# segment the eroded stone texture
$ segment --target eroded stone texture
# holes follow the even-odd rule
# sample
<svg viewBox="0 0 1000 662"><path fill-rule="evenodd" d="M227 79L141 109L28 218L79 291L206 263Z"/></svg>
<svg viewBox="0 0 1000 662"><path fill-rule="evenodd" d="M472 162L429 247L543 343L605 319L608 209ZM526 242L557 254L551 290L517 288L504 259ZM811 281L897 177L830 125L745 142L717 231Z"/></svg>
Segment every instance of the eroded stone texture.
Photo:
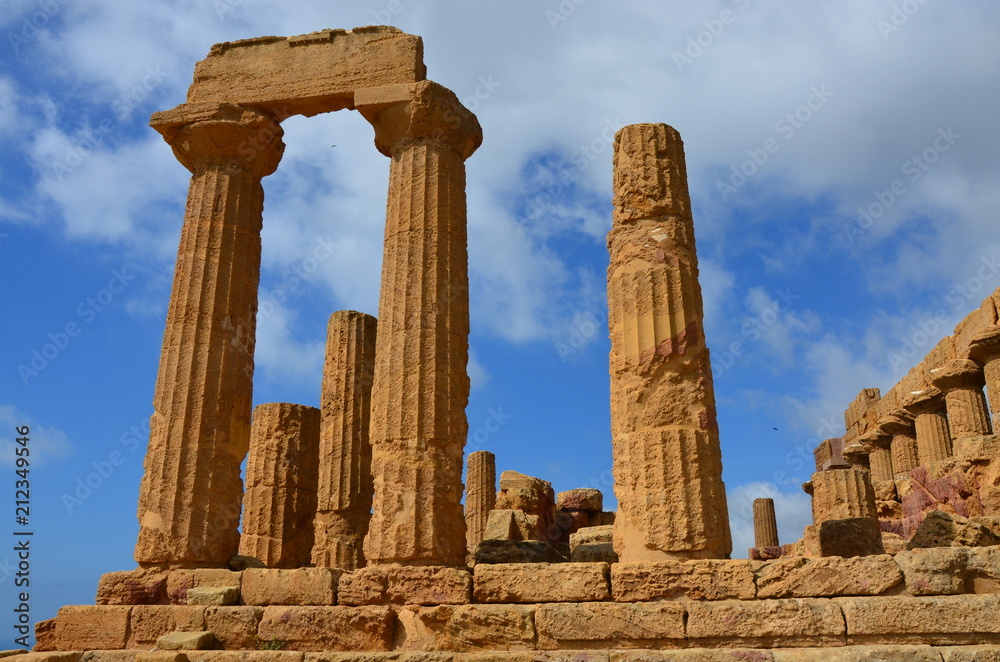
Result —
<svg viewBox="0 0 1000 662"><path fill-rule="evenodd" d="M935 395L918 399L907 405L907 409L915 415L915 427L918 457L921 464L943 461L952 455L952 447L944 396L935 390Z"/></svg>
<svg viewBox="0 0 1000 662"><path fill-rule="evenodd" d="M469 334L467 232L464 161L477 149L483 136L477 120L449 90L429 81L361 90L354 95L358 110L374 125L376 146L391 159L370 429L374 486L373 512L363 551L369 565L399 562L428 565L459 565L465 562L466 536L462 499L463 450L468 427L465 411L469 392L467 367Z"/></svg>
<svg viewBox="0 0 1000 662"><path fill-rule="evenodd" d="M953 444L965 438L991 434L992 429L988 415L986 401L982 389L985 383L983 372L977 363L969 359L957 359L929 372L929 376L934 386L945 393L948 420Z"/></svg>
<svg viewBox="0 0 1000 662"><path fill-rule="evenodd" d="M874 492L868 472L856 468L825 471L814 473L811 480L813 523L818 524L827 520L854 518L877 518Z"/></svg>
<svg viewBox="0 0 1000 662"><path fill-rule="evenodd" d="M703 325L703 310L682 142L677 131L663 124L628 125L617 133L614 145L614 223L608 238L610 257L608 279L613 465L619 509L615 525L615 549L622 561L654 561L675 558L723 558L732 551L710 366Z"/></svg>
<svg viewBox="0 0 1000 662"><path fill-rule="evenodd" d="M340 575L340 570L320 567L314 568L280 569L250 569L244 572L242 587L242 596L244 604L258 606L281 605L336 605L337 586Z"/></svg>
<svg viewBox="0 0 1000 662"><path fill-rule="evenodd" d="M930 511L923 520L908 544L909 549L940 547L972 547L996 545L1000 544L1000 538L987 527L970 521L964 517L942 511Z"/></svg>
<svg viewBox="0 0 1000 662"><path fill-rule="evenodd" d="M515 525L520 529L518 533L521 537L516 539L555 542L560 538L560 531L556 523L555 500L554 491L550 482L514 471L502 471L499 483L499 490L496 496L494 509L513 512Z"/></svg>
<svg viewBox="0 0 1000 662"><path fill-rule="evenodd" d="M810 559L791 557L760 565L756 573L757 597L762 599L779 598L824 597L859 595L879 595L896 587L903 581L903 575L891 556L885 555L851 557L834 557Z"/></svg>
<svg viewBox="0 0 1000 662"><path fill-rule="evenodd" d="M859 440L869 451L869 464L872 482L884 482L894 480L894 472L892 464L892 456L890 448L892 437L876 429L873 429L861 436Z"/></svg>
<svg viewBox="0 0 1000 662"><path fill-rule="evenodd" d="M388 651L392 647L394 616L390 607L351 607L329 606L283 607L266 607L257 633L262 641L283 641L285 650L300 651Z"/></svg>
<svg viewBox="0 0 1000 662"><path fill-rule="evenodd" d="M476 567L474 578L474 594L478 602L495 603L577 602L607 600L610 596L608 575L609 567L604 563L563 563L559 564L484 564Z"/></svg>
<svg viewBox="0 0 1000 662"><path fill-rule="evenodd" d="M490 513L494 508L496 500L496 476L495 455L487 451L476 451L469 454L467 462L467 481L465 507L465 516L467 532L467 545L470 552L474 552L476 545L486 538L486 528Z"/></svg>
<svg viewBox="0 0 1000 662"><path fill-rule="evenodd" d="M688 605L687 636L690 642L696 646L748 646L766 648L799 646L832 646L843 645L845 634L844 618L839 607L830 600L812 599L694 602Z"/></svg>
<svg viewBox="0 0 1000 662"><path fill-rule="evenodd" d="M720 600L729 599L752 600L756 595L754 576L750 560L693 560L687 561L645 562L639 563L619 563L611 566L611 586L614 600L621 602L660 600L673 600L683 596L692 600Z"/></svg>
<svg viewBox="0 0 1000 662"><path fill-rule="evenodd" d="M896 410L888 417L879 422L879 430L892 437L890 447L894 477L898 479L908 477L911 470L920 464L918 457L916 434L912 416L904 410Z"/></svg>
<svg viewBox="0 0 1000 662"><path fill-rule="evenodd" d="M176 156L193 173L178 253L154 397L154 407L138 507L140 531L134 557L141 564L225 564L237 553L242 495L240 466L249 446L263 197L261 178L275 171L283 151L282 130L273 118L259 111L220 103L190 124L162 129Z"/></svg>
<svg viewBox="0 0 1000 662"><path fill-rule="evenodd" d="M320 410L308 406L286 403L265 403L254 408L244 501L243 531L240 542L240 554L257 558L271 568L296 568L308 563L313 545L313 520L316 514L320 424Z"/></svg>
<svg viewBox="0 0 1000 662"><path fill-rule="evenodd" d="M1000 424L1000 327L994 323L979 330L970 340L969 351L970 358L982 365L992 419L992 429L997 429Z"/></svg>
<svg viewBox="0 0 1000 662"><path fill-rule="evenodd" d="M759 548L768 547L778 547L779 543L773 499L769 498L758 498L753 501L753 514L755 541L755 547Z"/></svg>
<svg viewBox="0 0 1000 662"><path fill-rule="evenodd" d="M397 610L398 622L394 649L404 651L524 651L533 650L535 640L534 607L517 605L465 605L461 606L408 607Z"/></svg>
<svg viewBox="0 0 1000 662"><path fill-rule="evenodd" d="M960 595L954 596L916 597L902 596L897 597L847 598L837 600L847 624L848 644L888 643L975 644L1000 641L1000 595Z"/></svg>
<svg viewBox="0 0 1000 662"><path fill-rule="evenodd" d="M648 648L681 647L685 636L685 607L678 603L668 602L623 604L619 603L596 602L592 603L562 603L537 605L535 621L538 634L538 648L544 650L567 649Z"/></svg>
<svg viewBox="0 0 1000 662"><path fill-rule="evenodd" d="M370 518L373 489L371 469L371 446L369 436L370 408L377 330L377 318L355 311L339 311L332 314L328 322L325 361L320 401L321 413L319 452L320 461L315 536L311 557L314 565L341 569L349 571L364 565L362 549Z"/></svg>

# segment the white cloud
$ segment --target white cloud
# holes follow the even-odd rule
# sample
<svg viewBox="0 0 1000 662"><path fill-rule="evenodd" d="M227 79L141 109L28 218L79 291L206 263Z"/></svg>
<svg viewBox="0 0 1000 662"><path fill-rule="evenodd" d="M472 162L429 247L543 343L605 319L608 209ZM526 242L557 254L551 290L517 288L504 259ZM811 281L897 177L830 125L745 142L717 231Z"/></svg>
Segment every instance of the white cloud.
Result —
<svg viewBox="0 0 1000 662"><path fill-rule="evenodd" d="M29 428L27 447L30 466L36 466L71 455L73 451L66 434L57 428L39 424L31 417L21 411L13 404L0 405L0 425L11 433L25 425ZM16 464L16 450L24 447L9 435L4 435L4 441L0 442L0 463L13 466Z"/></svg>
<svg viewBox="0 0 1000 662"><path fill-rule="evenodd" d="M263 371L265 379L277 382L321 384L325 353L325 337L311 339L300 331L296 332L295 326L299 315L280 303L258 309L255 357L255 366Z"/></svg>

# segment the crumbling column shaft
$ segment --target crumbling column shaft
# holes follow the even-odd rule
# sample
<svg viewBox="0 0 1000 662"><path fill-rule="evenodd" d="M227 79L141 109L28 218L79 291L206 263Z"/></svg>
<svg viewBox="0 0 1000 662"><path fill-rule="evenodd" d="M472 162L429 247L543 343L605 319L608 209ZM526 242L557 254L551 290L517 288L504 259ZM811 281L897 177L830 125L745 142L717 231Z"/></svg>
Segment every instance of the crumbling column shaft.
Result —
<svg viewBox="0 0 1000 662"><path fill-rule="evenodd" d="M755 542L755 547L759 548L768 547L777 547L779 542L773 498L758 498L753 501L753 511Z"/></svg>
<svg viewBox="0 0 1000 662"><path fill-rule="evenodd" d="M325 362L321 393L321 426L319 448L320 458L317 513L315 520L315 540L311 560L315 566L337 568L350 571L364 566L363 541L368 529L372 504L373 484L371 470L371 446L369 438L370 404L375 358L377 323L373 316L353 311L338 311L331 316L328 325Z"/></svg>
<svg viewBox="0 0 1000 662"><path fill-rule="evenodd" d="M192 123L167 134L178 156L193 173L177 259L154 397L154 408L138 508L140 530L134 558L141 564L226 564L238 551L242 487L239 469L249 445L263 196L260 178L276 169L282 150L280 127L267 115L225 106L209 120ZM256 150L242 148L251 140Z"/></svg>
<svg viewBox="0 0 1000 662"><path fill-rule="evenodd" d="M894 474L894 478L900 479L909 477L911 471L919 465L917 445L917 440L911 433L894 435L891 444L892 466Z"/></svg>
<svg viewBox="0 0 1000 662"><path fill-rule="evenodd" d="M494 508L496 501L496 478L495 455L487 451L476 451L468 455L467 468L465 514L467 533L467 546L471 553L484 538L490 511Z"/></svg>
<svg viewBox="0 0 1000 662"><path fill-rule="evenodd" d="M947 418L943 413L935 412L933 413L923 413L916 416L915 421L917 452L920 464L943 461L952 455L952 449Z"/></svg>
<svg viewBox="0 0 1000 662"><path fill-rule="evenodd" d="M297 568L308 564L313 543L313 521L316 514L320 423L320 411L312 407L287 403L265 403L257 406L254 410L247 472L240 554L255 557L271 568Z"/></svg>
<svg viewBox="0 0 1000 662"><path fill-rule="evenodd" d="M703 328L703 313L682 143L677 131L663 124L628 125L615 136L614 223L608 238L610 257L608 276L613 463L619 508L613 543L622 562L679 558L724 558L732 551L710 366Z"/></svg>
<svg viewBox="0 0 1000 662"><path fill-rule="evenodd" d="M813 524L819 524L824 521L859 518L878 519L874 492L868 472L860 469L839 469L813 473L812 478L812 500Z"/></svg>
<svg viewBox="0 0 1000 662"><path fill-rule="evenodd" d="M982 387L957 387L948 391L945 396L947 407L948 423L953 443L968 437L991 434L992 429L987 411L987 406Z"/></svg>

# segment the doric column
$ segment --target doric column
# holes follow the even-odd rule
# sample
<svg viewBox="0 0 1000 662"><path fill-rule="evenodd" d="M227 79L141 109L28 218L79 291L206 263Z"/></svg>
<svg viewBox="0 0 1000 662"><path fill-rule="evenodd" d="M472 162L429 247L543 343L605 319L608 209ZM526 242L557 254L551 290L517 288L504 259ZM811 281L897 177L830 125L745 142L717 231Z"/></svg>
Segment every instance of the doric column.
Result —
<svg viewBox="0 0 1000 662"><path fill-rule="evenodd" d="M938 462L946 459L952 455L952 447L947 418L945 411L945 397L937 388L914 394L910 402L906 405L906 409L915 416L914 423L916 435L917 451L920 464Z"/></svg>
<svg viewBox="0 0 1000 662"><path fill-rule="evenodd" d="M732 551L711 371L703 324L703 309L682 140L677 132L666 124L640 124L623 127L616 136L614 146L614 226L608 236L610 256L608 279L613 466L618 507L613 544L622 562L666 560L673 558L724 558Z"/></svg>
<svg viewBox="0 0 1000 662"><path fill-rule="evenodd" d="M496 500L496 478L495 455L487 451L476 451L468 455L467 468L465 511L465 518L467 530L467 545L470 552L483 540L490 511L493 510Z"/></svg>
<svg viewBox="0 0 1000 662"><path fill-rule="evenodd" d="M297 568L308 564L313 543L313 520L316 514L320 423L320 411L313 407L287 403L264 403L254 409L248 462L246 472L246 487L240 553L257 558L271 568Z"/></svg>
<svg viewBox="0 0 1000 662"><path fill-rule="evenodd" d="M813 523L819 525L822 521L860 518L877 519L877 513L874 490L868 472L860 469L853 468L832 470L814 473L811 479Z"/></svg>
<svg viewBox="0 0 1000 662"><path fill-rule="evenodd" d="M992 413L992 428L997 430L1000 425L1000 326L994 325L988 325L974 335L970 343L969 352L971 358L983 367L986 388L989 399L989 406Z"/></svg>
<svg viewBox="0 0 1000 662"><path fill-rule="evenodd" d="M368 528L372 503L371 446L369 438L370 405L375 356L377 322L375 317L355 311L339 311L332 314L328 323L326 353L320 399L321 415L319 458L318 506L315 521L315 541L311 557L315 566L337 568L349 571L364 566L363 540Z"/></svg>
<svg viewBox="0 0 1000 662"><path fill-rule="evenodd" d="M230 105L200 108L194 119L177 123L175 110L154 115L153 125L162 132L179 160L193 173L179 247L154 397L154 408L138 508L140 530L134 558L141 564L224 565L238 552L242 485L239 469L249 445L263 196L261 178L275 171L282 153L281 128L273 118L261 111Z"/></svg>
<svg viewBox="0 0 1000 662"><path fill-rule="evenodd" d="M469 391L467 371L469 321L468 304L467 229L464 162L480 144L482 134L476 117L461 105L453 93L428 80L412 84L359 90L354 99L358 110L375 126L377 148L391 159L372 404L371 434L374 487L373 513L363 550L368 564L464 565L466 556L465 522L461 503L463 450L468 427L465 412Z"/></svg>
<svg viewBox="0 0 1000 662"><path fill-rule="evenodd" d="M779 542L773 498L758 498L753 501L753 511L755 542L755 547L759 548L768 547L777 547Z"/></svg>
<svg viewBox="0 0 1000 662"><path fill-rule="evenodd" d="M858 439L844 446L843 453L844 460L853 468L858 468L870 471L870 455L871 449L863 444Z"/></svg>
<svg viewBox="0 0 1000 662"><path fill-rule="evenodd" d="M916 436L912 415L904 410L900 409L894 411L887 417L879 421L878 427L881 432L891 437L890 448L892 459L893 477L898 480L909 477L910 471L919 465Z"/></svg>
<svg viewBox="0 0 1000 662"><path fill-rule="evenodd" d="M894 480L894 473L892 463L891 445L892 437L880 431L876 428L861 436L859 440L869 451L869 464L872 482L890 481Z"/></svg>
<svg viewBox="0 0 1000 662"><path fill-rule="evenodd" d="M991 434L992 430L987 412L986 401L982 389L985 382L983 371L975 361L968 359L958 359L930 372L929 376L934 386L944 392L949 426L953 443L968 437Z"/></svg>

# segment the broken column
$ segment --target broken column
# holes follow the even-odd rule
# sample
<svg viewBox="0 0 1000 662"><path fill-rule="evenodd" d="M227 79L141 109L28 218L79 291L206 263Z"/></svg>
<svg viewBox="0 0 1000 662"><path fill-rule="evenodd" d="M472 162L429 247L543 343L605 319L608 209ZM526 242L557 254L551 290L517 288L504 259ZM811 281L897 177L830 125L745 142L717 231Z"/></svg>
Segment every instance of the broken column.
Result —
<svg viewBox="0 0 1000 662"><path fill-rule="evenodd" d="M812 497L813 525L806 527L804 540L808 557L837 556L850 557L884 553L879 525L874 491L868 471L856 468L832 470L814 473L804 488Z"/></svg>
<svg viewBox="0 0 1000 662"><path fill-rule="evenodd" d="M724 558L732 551L710 364L703 326L703 310L683 149L680 135L666 124L637 124L621 128L614 142L614 226L608 237L610 256L608 278L613 466L619 507L613 543L622 562L664 560L674 558Z"/></svg>
<svg viewBox="0 0 1000 662"><path fill-rule="evenodd" d="M477 545L484 539L490 511L493 510L496 500L496 478L495 455L487 451L476 451L469 454L467 464L465 515L467 534L467 546L470 552L474 551Z"/></svg>
<svg viewBox="0 0 1000 662"><path fill-rule="evenodd" d="M271 568L296 568L309 564L313 541L313 520L316 514L320 429L320 410L313 407L287 403L265 403L254 408L246 481L240 554L257 558Z"/></svg>
<svg viewBox="0 0 1000 662"><path fill-rule="evenodd" d="M154 397L154 407L138 507L140 530L134 556L139 564L224 565L238 552L242 486L240 467L249 445L263 198L261 178L275 171L283 151L282 131L275 119L261 111L228 104L202 105L195 111L176 110L154 114L152 124L172 147L176 157L193 173L180 241Z"/></svg>
<svg viewBox="0 0 1000 662"><path fill-rule="evenodd" d="M880 430L876 427L861 436L859 440L869 451L868 457L871 476L871 482L894 481L894 472L892 462L891 446L892 436Z"/></svg>
<svg viewBox="0 0 1000 662"><path fill-rule="evenodd" d="M376 147L391 159L370 428L374 485L373 512L363 549L368 564L465 565L466 537L462 500L463 450L468 427L465 411L469 392L467 368L469 334L467 232L464 161L477 149L483 136L477 120L449 90L429 81L360 90L355 95L356 108L374 125Z"/></svg>
<svg viewBox="0 0 1000 662"><path fill-rule="evenodd" d="M779 546L779 542L773 498L758 498L753 501L753 517L756 548L773 547Z"/></svg>
<svg viewBox="0 0 1000 662"><path fill-rule="evenodd" d="M991 434L992 430L987 412L986 401L982 390L985 382L983 371L976 362L969 359L957 359L929 372L929 377L934 386L944 392L949 427L953 444L968 437Z"/></svg>
<svg viewBox="0 0 1000 662"><path fill-rule="evenodd" d="M892 462L893 478L898 479L908 478L912 470L920 464L918 457L916 435L913 423L913 416L904 410L894 410L889 416L879 422L878 427L881 432L891 437L890 448L892 456Z"/></svg>
<svg viewBox="0 0 1000 662"><path fill-rule="evenodd" d="M969 352L970 358L982 366L989 402L989 406L992 413L992 428L997 429L1000 425L1000 325L990 325L983 328L974 335L970 343Z"/></svg>
<svg viewBox="0 0 1000 662"><path fill-rule="evenodd" d="M374 368L377 322L375 317L355 311L339 311L332 314L328 324L325 361L321 392L320 462L317 511L315 521L315 541L311 556L313 565L351 571L364 565L362 548L370 517L373 488L371 469L371 446L369 438L370 404Z"/></svg>
<svg viewBox="0 0 1000 662"><path fill-rule="evenodd" d="M914 422L918 457L921 464L943 461L952 455L952 449L948 421L945 412L945 405L944 396L936 388L929 392L925 391L913 394L911 401L905 406L915 417Z"/></svg>

